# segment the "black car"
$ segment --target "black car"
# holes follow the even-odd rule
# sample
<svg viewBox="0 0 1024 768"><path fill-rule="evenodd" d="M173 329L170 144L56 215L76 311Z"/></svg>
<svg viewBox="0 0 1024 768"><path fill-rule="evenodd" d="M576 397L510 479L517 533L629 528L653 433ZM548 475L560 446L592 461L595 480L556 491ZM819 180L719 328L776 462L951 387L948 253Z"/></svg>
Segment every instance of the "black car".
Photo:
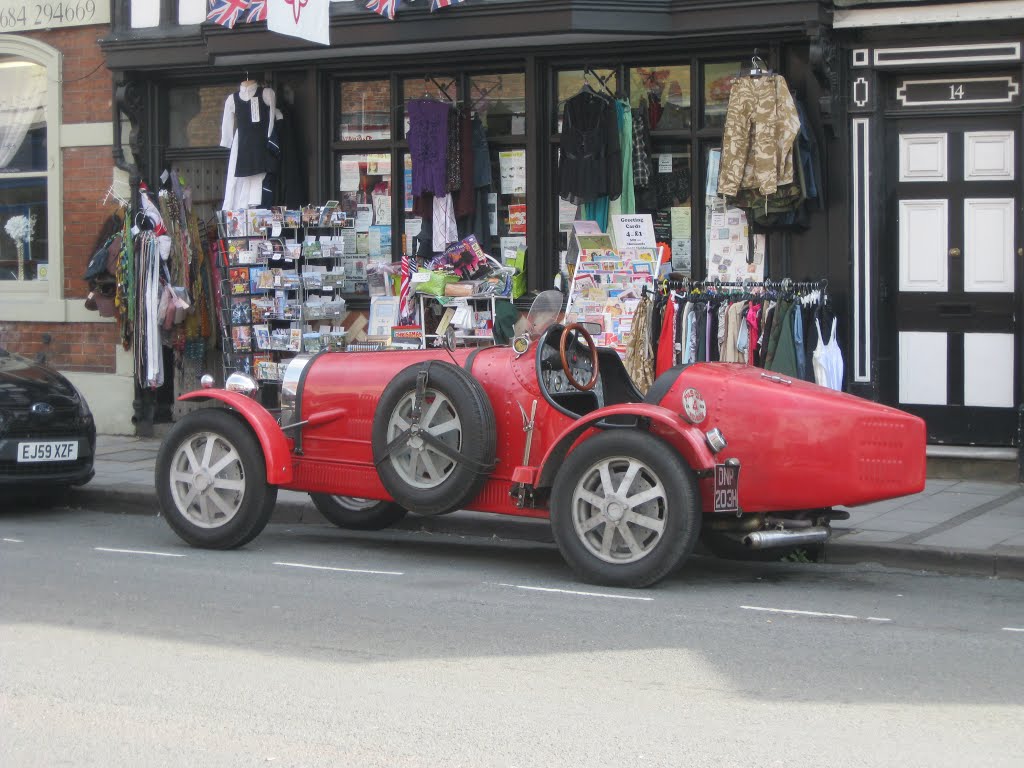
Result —
<svg viewBox="0 0 1024 768"><path fill-rule="evenodd" d="M86 483L94 476L93 461L96 442L96 430L92 414L84 398L72 384L57 371L0 348L0 491L52 491Z"/></svg>

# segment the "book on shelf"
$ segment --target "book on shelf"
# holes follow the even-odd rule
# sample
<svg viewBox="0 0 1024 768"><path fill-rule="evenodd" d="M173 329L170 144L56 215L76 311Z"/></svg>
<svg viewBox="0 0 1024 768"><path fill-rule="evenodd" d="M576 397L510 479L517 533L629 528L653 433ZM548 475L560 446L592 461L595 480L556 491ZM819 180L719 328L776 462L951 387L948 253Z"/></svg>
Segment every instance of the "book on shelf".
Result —
<svg viewBox="0 0 1024 768"><path fill-rule="evenodd" d="M247 325L239 325L232 327L232 347L235 352L247 352L252 350L252 339L251 328Z"/></svg>
<svg viewBox="0 0 1024 768"><path fill-rule="evenodd" d="M229 272L230 293L235 294L248 294L250 287L250 276L249 267L239 267L230 267Z"/></svg>
<svg viewBox="0 0 1024 768"><path fill-rule="evenodd" d="M230 309L231 323L234 326L249 325L252 323L251 306L249 296L236 296L231 299Z"/></svg>

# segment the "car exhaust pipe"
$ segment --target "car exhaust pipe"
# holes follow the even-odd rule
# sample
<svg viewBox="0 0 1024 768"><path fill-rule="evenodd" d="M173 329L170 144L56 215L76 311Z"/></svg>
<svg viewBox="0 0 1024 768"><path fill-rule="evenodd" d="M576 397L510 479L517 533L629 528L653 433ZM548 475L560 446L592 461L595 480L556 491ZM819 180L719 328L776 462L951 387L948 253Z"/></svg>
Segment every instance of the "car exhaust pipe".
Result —
<svg viewBox="0 0 1024 768"><path fill-rule="evenodd" d="M794 531L772 530L758 531L747 534L743 539L744 546L753 549L764 549L805 545L823 543L829 539L831 529L823 525Z"/></svg>

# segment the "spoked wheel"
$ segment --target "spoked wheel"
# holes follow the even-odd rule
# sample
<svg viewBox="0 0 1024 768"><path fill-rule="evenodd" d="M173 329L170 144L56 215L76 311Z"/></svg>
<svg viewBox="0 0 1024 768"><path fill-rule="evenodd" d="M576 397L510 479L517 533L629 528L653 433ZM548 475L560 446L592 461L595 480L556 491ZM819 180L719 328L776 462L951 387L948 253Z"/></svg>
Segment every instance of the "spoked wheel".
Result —
<svg viewBox="0 0 1024 768"><path fill-rule="evenodd" d="M481 385L461 368L443 361L427 361L409 367L399 372L384 390L378 403L373 426L373 455L383 487L400 507L423 515L439 515L459 509L477 495L491 471L496 453L496 426L490 402Z"/></svg>
<svg viewBox="0 0 1024 768"><path fill-rule="evenodd" d="M193 546L226 549L242 546L256 536L265 526L276 501L277 489L267 484L264 460L259 444L248 428L227 412L205 409L189 415L176 424L161 445L156 464L156 487L161 506L169 525L180 537Z"/></svg>
<svg viewBox="0 0 1024 768"><path fill-rule="evenodd" d="M645 587L658 581L680 565L693 548L699 534L700 514L695 477L684 461L667 444L644 432L612 431L595 436L572 452L556 477L551 498L551 520L555 541L569 565L586 581L610 586Z"/></svg>
<svg viewBox="0 0 1024 768"><path fill-rule="evenodd" d="M330 522L339 528L357 530L381 530L398 522L406 516L406 510L395 503L354 497L311 493L310 496L320 513Z"/></svg>

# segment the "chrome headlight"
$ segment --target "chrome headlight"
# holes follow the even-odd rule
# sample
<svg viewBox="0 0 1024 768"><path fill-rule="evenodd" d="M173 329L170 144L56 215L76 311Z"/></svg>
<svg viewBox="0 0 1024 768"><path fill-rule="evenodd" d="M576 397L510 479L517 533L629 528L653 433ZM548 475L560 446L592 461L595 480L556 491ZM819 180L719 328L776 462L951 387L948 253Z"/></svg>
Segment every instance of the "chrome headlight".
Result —
<svg viewBox="0 0 1024 768"><path fill-rule="evenodd" d="M282 380L281 395L281 426L287 426L293 423L300 416L295 412L299 394L299 384L303 370L314 356L310 354L300 354L291 359L287 364Z"/></svg>
<svg viewBox="0 0 1024 768"><path fill-rule="evenodd" d="M259 390L259 386L255 379L248 375L242 372L234 372L228 376L225 382L225 390L242 394L248 397L255 398Z"/></svg>
<svg viewBox="0 0 1024 768"><path fill-rule="evenodd" d="M727 442L721 430L716 427L706 432L706 440L713 453L717 454L724 450L727 446Z"/></svg>

